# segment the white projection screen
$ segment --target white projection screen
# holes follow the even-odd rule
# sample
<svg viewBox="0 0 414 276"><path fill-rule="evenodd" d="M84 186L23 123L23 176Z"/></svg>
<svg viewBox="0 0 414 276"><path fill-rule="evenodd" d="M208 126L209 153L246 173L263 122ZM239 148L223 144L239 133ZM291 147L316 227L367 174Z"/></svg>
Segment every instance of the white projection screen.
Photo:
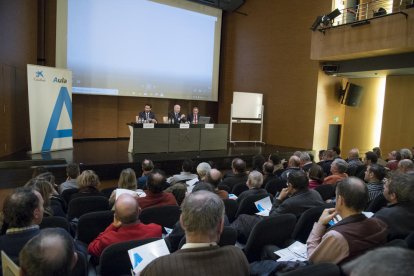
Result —
<svg viewBox="0 0 414 276"><path fill-rule="evenodd" d="M67 68L73 72L73 93L99 95L126 96L165 98L194 100L217 101L218 95L218 87L221 23L222 10L183 0L59 0L57 6L56 67Z"/></svg>

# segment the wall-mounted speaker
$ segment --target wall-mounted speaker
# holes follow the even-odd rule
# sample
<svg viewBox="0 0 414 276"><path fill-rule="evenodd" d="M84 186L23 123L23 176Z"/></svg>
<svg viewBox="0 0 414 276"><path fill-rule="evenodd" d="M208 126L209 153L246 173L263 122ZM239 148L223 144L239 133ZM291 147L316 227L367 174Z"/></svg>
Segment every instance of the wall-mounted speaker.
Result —
<svg viewBox="0 0 414 276"><path fill-rule="evenodd" d="M358 107L361 101L362 96L363 92L363 87L350 83L349 82L349 86L346 92L346 97L344 102L346 106Z"/></svg>

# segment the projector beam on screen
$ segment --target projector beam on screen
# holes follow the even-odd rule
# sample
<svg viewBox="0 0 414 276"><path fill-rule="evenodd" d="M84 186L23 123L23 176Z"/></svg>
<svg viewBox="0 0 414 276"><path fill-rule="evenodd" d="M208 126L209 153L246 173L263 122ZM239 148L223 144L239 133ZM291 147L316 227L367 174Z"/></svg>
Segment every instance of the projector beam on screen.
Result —
<svg viewBox="0 0 414 276"><path fill-rule="evenodd" d="M57 18L56 66L73 70L73 93L96 95L129 96L217 101L221 27L221 10L183 0L81 0L58 1Z"/></svg>

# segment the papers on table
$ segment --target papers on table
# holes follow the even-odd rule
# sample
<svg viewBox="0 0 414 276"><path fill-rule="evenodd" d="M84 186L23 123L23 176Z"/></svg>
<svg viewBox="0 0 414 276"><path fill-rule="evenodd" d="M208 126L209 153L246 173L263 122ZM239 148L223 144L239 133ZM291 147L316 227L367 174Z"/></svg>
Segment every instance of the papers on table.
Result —
<svg viewBox="0 0 414 276"><path fill-rule="evenodd" d="M117 190L116 188L116 198L117 200L120 195L125 193L133 195L138 195L138 197L146 197L146 196L145 192L141 190L133 191L131 190L118 188Z"/></svg>
<svg viewBox="0 0 414 276"><path fill-rule="evenodd" d="M260 211L255 215L265 216L269 216L269 213L272 207L272 203L271 202L270 197L267 197L255 202L256 208Z"/></svg>
<svg viewBox="0 0 414 276"><path fill-rule="evenodd" d="M139 274L151 261L159 257L170 254L170 253L164 239L161 239L156 241L128 250L128 254L135 274Z"/></svg>
<svg viewBox="0 0 414 276"><path fill-rule="evenodd" d="M274 253L281 257L276 261L307 261L307 246L304 244L298 241L297 241L293 243L293 244L286 248L279 250L275 251Z"/></svg>
<svg viewBox="0 0 414 276"><path fill-rule="evenodd" d="M191 193L193 189L195 184L199 181L198 178L194 178L194 179L186 181L187 186L188 184L187 188L187 192L190 193Z"/></svg>

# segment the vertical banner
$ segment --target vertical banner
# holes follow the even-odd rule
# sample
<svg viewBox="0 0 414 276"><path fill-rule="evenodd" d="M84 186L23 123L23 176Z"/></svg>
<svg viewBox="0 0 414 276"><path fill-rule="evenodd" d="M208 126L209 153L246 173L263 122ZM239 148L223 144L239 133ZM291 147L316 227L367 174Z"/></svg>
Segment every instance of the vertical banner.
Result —
<svg viewBox="0 0 414 276"><path fill-rule="evenodd" d="M68 70L27 64L27 67L30 126L32 153L36 153L73 148L72 133L72 72Z"/></svg>

